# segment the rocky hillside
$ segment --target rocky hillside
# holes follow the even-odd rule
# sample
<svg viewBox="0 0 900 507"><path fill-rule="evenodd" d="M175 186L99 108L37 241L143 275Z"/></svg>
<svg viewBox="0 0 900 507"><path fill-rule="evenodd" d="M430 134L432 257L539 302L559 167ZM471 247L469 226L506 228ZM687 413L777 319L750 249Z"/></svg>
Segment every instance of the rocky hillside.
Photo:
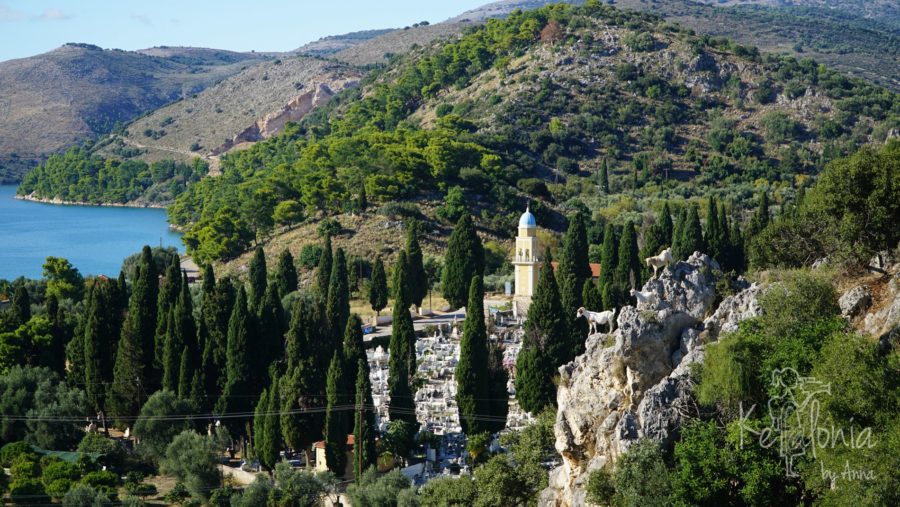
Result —
<svg viewBox="0 0 900 507"><path fill-rule="evenodd" d="M317 56L324 57L365 42L381 35L394 31L394 29L380 29L378 30L370 30L360 31L339 35L328 36L306 44L292 51L294 53L310 56Z"/></svg>
<svg viewBox="0 0 900 507"><path fill-rule="evenodd" d="M102 49L88 44L68 44L52 51L32 57L0 62L0 152L0 180L16 179L45 155L86 139L94 138L111 131L117 123L123 124L146 112L178 99L195 93L259 61L258 55L200 48L157 48L135 52Z"/></svg>
<svg viewBox="0 0 900 507"><path fill-rule="evenodd" d="M358 71L345 65L311 57L284 55L279 58L250 67L216 85L159 109L129 124L125 132L103 140L98 150L103 155L131 158L136 156L144 160L178 159L183 160L198 156L212 158L244 143L258 141L279 132L286 121L297 121L315 107L327 101L332 95L355 85L362 74Z"/></svg>

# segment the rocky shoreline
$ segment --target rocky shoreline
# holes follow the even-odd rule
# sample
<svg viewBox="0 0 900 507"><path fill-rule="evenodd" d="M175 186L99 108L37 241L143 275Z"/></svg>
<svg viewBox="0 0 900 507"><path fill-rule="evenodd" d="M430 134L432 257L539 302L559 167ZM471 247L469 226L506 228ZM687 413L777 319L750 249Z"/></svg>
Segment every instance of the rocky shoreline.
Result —
<svg viewBox="0 0 900 507"><path fill-rule="evenodd" d="M47 204L61 205L80 206L118 207L129 208L141 208L164 209L168 206L164 204L143 204L132 201L127 203L95 203L71 201L66 201L57 197L51 199L38 197L33 194L25 195L16 194L14 197L16 199Z"/></svg>

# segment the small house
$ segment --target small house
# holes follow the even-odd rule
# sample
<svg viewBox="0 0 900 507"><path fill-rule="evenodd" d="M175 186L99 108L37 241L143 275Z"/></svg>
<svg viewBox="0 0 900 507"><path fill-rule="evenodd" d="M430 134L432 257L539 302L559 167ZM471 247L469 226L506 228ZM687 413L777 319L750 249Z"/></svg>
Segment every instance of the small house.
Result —
<svg viewBox="0 0 900 507"><path fill-rule="evenodd" d="M313 443L313 448L315 455L315 471L320 472L328 471L328 467L326 461L325 444L324 440ZM355 442L354 435L348 433L346 444L346 467L343 476L346 477L353 477L353 450Z"/></svg>

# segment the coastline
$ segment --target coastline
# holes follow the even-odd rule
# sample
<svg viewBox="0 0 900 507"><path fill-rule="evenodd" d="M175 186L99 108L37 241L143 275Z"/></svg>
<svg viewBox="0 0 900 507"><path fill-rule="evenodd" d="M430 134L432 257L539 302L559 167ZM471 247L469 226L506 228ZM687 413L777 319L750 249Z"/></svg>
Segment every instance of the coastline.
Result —
<svg viewBox="0 0 900 507"><path fill-rule="evenodd" d="M136 208L166 209L168 205L160 204L141 204L133 202L125 203L95 203L71 201L65 201L57 197L52 199L36 197L33 193L28 195L23 195L17 194L13 196L16 199L46 204L76 206L88 206L111 207Z"/></svg>

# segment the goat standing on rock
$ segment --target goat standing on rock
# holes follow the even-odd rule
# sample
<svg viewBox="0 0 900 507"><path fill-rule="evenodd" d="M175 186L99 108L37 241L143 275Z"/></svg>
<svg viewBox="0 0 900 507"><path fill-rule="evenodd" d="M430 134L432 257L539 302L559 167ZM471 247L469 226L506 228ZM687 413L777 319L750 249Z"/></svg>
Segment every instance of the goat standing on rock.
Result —
<svg viewBox="0 0 900 507"><path fill-rule="evenodd" d="M664 268L673 262L673 256L672 258L671 248L667 248L659 254L651 257L645 258L646 265L653 268L653 277L656 278L658 268Z"/></svg>
<svg viewBox="0 0 900 507"><path fill-rule="evenodd" d="M642 291L638 291L633 288L629 291L631 296L635 297L638 308L644 305L648 305L656 301L657 297L655 293L651 291L644 292Z"/></svg>
<svg viewBox="0 0 900 507"><path fill-rule="evenodd" d="M616 310L612 310L600 312L587 311L584 307L580 307L575 314L577 318L583 317L587 319L590 327L590 333L592 334L596 333L599 326L605 325L609 325L609 332L611 333L614 327Z"/></svg>

